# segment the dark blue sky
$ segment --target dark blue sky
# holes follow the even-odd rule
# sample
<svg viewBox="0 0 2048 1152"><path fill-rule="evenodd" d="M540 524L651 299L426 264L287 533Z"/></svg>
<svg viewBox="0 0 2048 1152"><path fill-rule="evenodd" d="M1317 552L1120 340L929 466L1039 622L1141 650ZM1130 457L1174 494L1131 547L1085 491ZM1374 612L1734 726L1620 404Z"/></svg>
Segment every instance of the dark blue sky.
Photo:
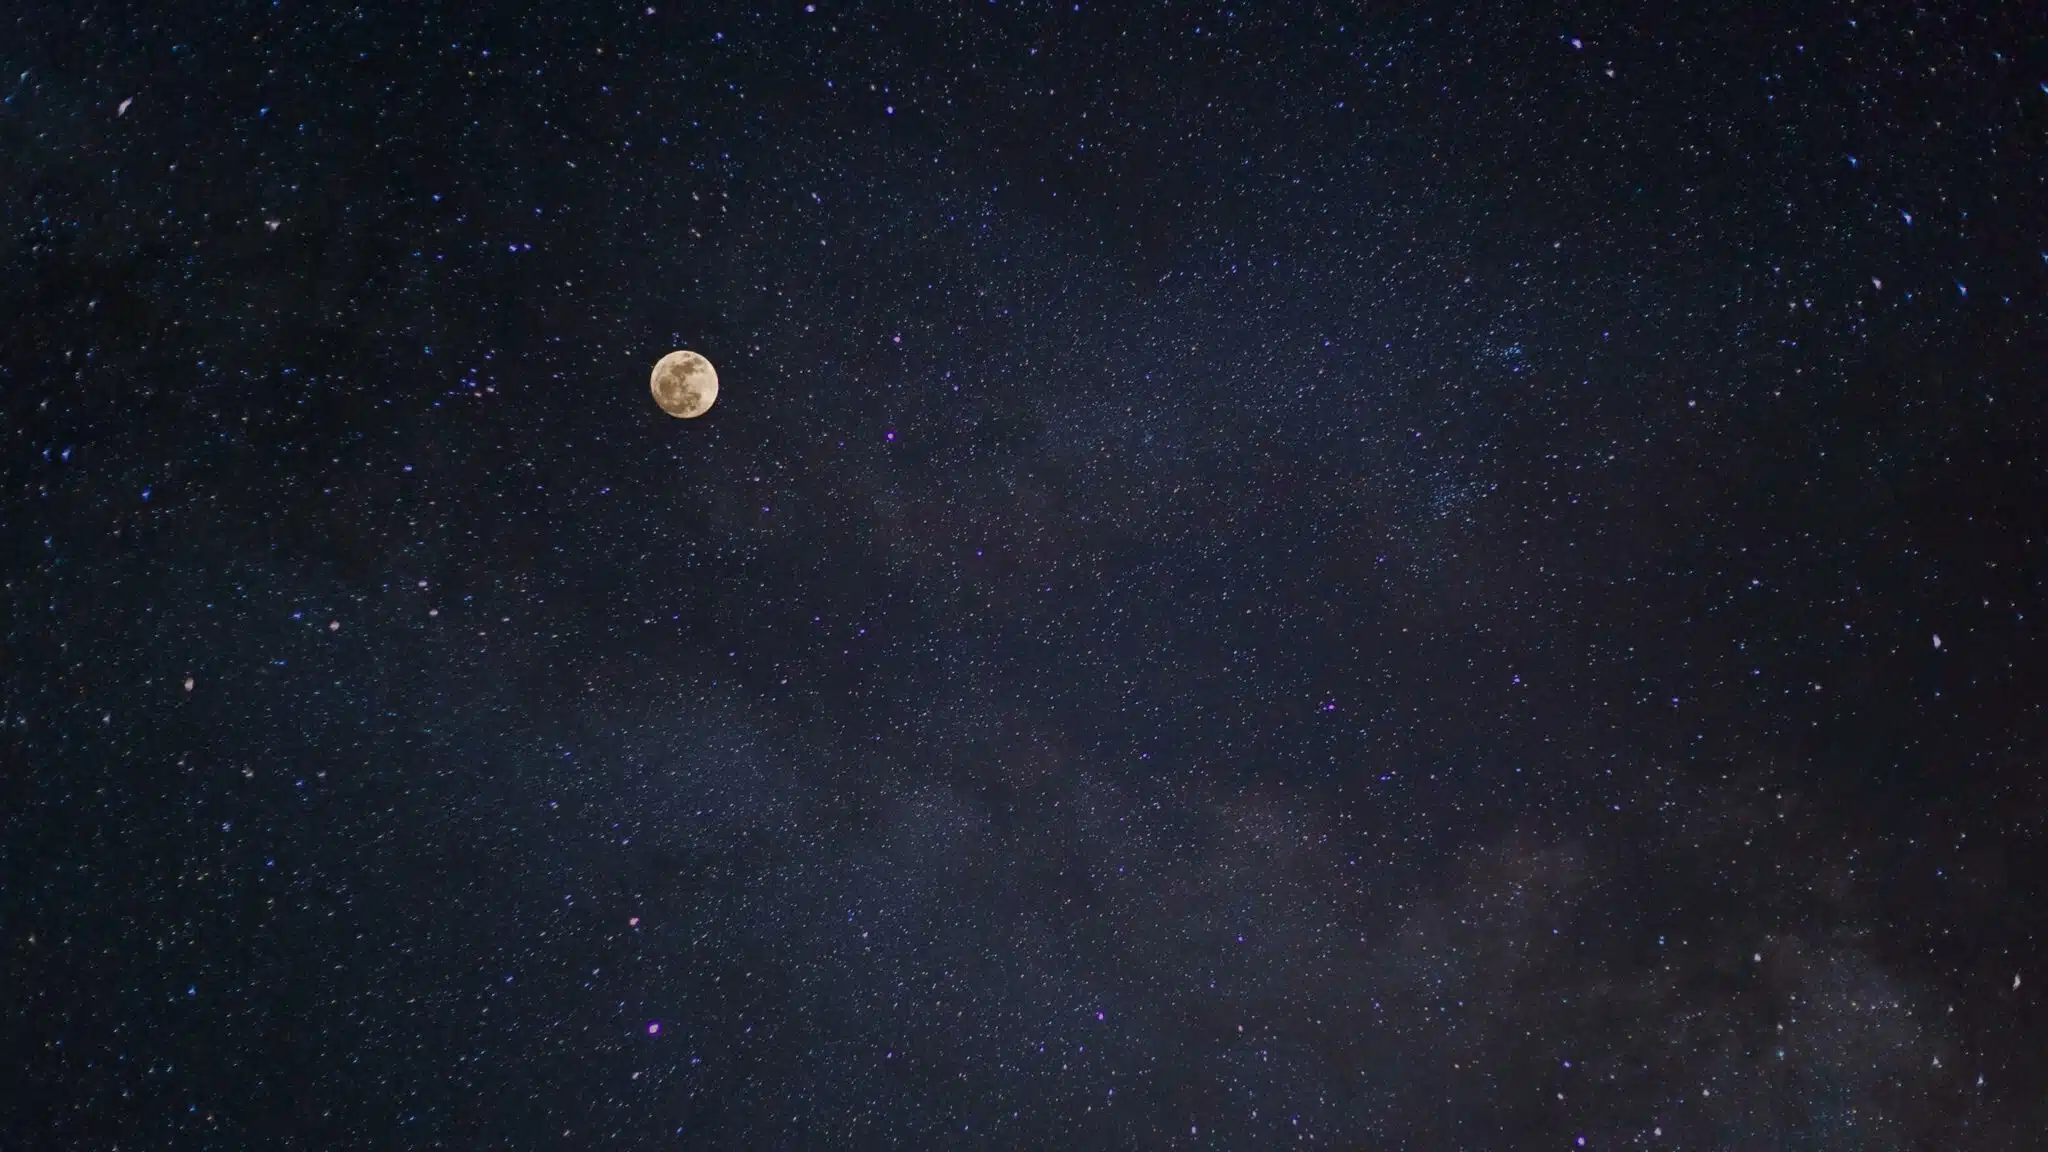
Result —
<svg viewBox="0 0 2048 1152"><path fill-rule="evenodd" d="M70 1146L1271 1147L2019 1147L2044 1127L2041 1020L2044 473L2044 27L2020 4L1756 9L1025 4L323 8L297 4L24 10L0 51L0 540L0 952L11 975L9 1143ZM676 347L719 366L719 406L679 423L649 402L647 370Z"/></svg>

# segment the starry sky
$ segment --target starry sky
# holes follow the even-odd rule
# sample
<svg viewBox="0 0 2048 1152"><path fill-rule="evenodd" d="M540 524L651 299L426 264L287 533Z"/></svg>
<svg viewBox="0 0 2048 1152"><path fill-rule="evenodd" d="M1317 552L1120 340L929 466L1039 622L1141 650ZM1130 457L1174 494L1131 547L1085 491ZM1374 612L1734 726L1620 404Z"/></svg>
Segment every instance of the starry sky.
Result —
<svg viewBox="0 0 2048 1152"><path fill-rule="evenodd" d="M35 1L0 40L0 927L9 1147L1037 1147L2022 1148L2048 1126L2043 578L2048 569L2048 18L2016 2L1759 6L1086 2L67 6ZM647 371L676 347L719 366L719 406L687 423L654 408Z"/></svg>

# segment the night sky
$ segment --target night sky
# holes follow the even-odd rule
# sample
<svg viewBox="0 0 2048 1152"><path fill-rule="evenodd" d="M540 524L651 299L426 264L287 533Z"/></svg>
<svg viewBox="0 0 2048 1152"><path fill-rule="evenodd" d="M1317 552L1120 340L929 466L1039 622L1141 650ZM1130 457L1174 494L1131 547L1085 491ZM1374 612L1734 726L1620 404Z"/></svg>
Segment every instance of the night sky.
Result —
<svg viewBox="0 0 2048 1152"><path fill-rule="evenodd" d="M651 1147L2026 1148L2048 1131L2048 655L2048 17L2037 4L1592 6L966 2L942 4L63 5L33 0L0 30L0 795L0 1144L11 1148ZM652 404L651 365L685 347L718 365L718 406L684 422Z"/></svg>

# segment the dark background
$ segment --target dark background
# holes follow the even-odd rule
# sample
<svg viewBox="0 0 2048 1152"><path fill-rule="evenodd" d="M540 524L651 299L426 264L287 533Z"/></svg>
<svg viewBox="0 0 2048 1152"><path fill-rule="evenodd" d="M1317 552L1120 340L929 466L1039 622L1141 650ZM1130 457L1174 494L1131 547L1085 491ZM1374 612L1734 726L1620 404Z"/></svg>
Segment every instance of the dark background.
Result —
<svg viewBox="0 0 2048 1152"><path fill-rule="evenodd" d="M2048 211L2048 20L2031 4L1665 6L1151 4L328 6L281 2L17 7L0 36L0 975L0 1141L11 1147L1555 1147L2026 1148L2048 1129L2043 903ZM678 346L719 365L719 407L685 424L650 404L647 369Z"/></svg>

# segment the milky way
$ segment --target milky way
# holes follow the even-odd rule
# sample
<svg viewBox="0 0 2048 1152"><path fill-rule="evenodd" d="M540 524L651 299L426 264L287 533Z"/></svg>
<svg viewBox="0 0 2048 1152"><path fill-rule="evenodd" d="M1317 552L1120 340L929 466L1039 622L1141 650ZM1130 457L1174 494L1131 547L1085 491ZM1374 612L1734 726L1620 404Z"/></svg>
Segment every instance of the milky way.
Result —
<svg viewBox="0 0 2048 1152"><path fill-rule="evenodd" d="M970 6L487 6L489 13L174 5L150 16L31 12L0 51L5 277L0 286L0 944L8 963L9 1147L1673 1147L2023 1147L2044 1129L2043 894L2044 281L2048 276L2039 14L1957 5L1812 13L996 3ZM719 365L718 407L684 424L648 403L648 366L678 347Z"/></svg>

